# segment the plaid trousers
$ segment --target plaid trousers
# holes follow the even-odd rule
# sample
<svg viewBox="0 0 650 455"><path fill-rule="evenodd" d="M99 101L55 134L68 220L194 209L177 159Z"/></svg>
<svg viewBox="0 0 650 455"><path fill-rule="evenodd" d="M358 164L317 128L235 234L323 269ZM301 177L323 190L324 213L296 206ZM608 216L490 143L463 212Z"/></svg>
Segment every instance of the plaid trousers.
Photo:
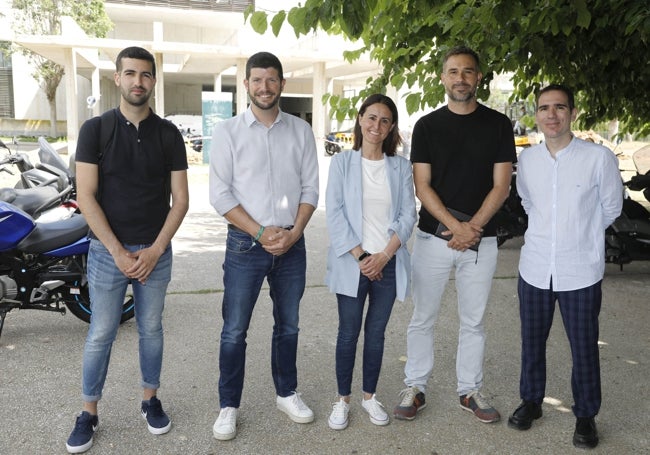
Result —
<svg viewBox="0 0 650 455"><path fill-rule="evenodd" d="M601 386L598 341L599 335L599 325L598 321L602 298L601 281L582 289L558 292L554 291L551 283L548 289L540 289L530 285L519 275L518 290L520 306L522 349L522 361L520 381L520 395L523 400L535 402L541 404L545 395L546 371L546 344L553 320L555 305L557 300L571 349L573 363L571 381L574 404L572 409L575 417L593 417L598 413L601 403Z"/></svg>

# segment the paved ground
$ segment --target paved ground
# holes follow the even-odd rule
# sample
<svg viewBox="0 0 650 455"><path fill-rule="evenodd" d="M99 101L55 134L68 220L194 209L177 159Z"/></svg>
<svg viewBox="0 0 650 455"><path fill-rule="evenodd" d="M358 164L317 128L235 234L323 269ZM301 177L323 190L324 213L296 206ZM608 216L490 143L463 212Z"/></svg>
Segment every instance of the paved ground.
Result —
<svg viewBox="0 0 650 455"><path fill-rule="evenodd" d="M446 291L436 335L436 369L428 387L427 406L413 422L392 421L386 428L372 425L360 407L360 370L356 371L350 427L338 433L329 429L326 420L335 397L334 352L337 326L335 300L323 286L327 240L323 208L317 211L306 232L308 251L308 284L302 306L299 357L299 390L316 415L314 424L295 425L276 409L269 362L271 323L270 298L265 290L260 298L249 333L246 380L237 438L223 443L212 438L211 428L218 413L217 368L225 226L207 203L207 174L205 165L191 167L191 210L175 241L175 266L165 313L166 346L160 397L173 420L172 432L159 437L149 434L139 412L140 395L135 322L124 323L114 347L112 361L100 410L100 428L90 453L103 454L372 454L377 453L428 454L538 454L583 453L571 445L574 420L570 412L570 355L560 319L556 319L548 347L548 381L544 415L527 433L509 429L504 421L486 426L459 408L455 392L455 355L458 323L453 285ZM62 454L80 404L80 362L87 326L70 314L63 316L33 311L10 312L0 342L0 454ZM605 454L649 453L648 424L649 330L650 264L638 263L627 265L621 273L616 266L607 266L601 322L601 359L604 403L598 421L602 444L592 453ZM485 393L505 418L518 405L519 325L516 292L516 268L521 240L515 238L502 247L486 320L488 339L485 364ZM406 330L412 308L411 302L396 303L386 335L386 348L377 397L391 410L402 387ZM322 169L325 176L328 158L322 157Z"/></svg>

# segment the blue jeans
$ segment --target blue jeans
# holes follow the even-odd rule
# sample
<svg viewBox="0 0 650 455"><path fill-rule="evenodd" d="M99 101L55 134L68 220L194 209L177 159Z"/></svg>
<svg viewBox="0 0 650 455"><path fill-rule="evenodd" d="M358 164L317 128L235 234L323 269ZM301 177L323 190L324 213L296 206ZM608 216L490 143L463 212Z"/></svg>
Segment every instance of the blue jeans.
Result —
<svg viewBox="0 0 650 455"><path fill-rule="evenodd" d="M336 349L336 373L339 396L347 396L351 394L351 388L357 345L362 323L366 296L369 300L364 327L363 367L363 392L375 394L383 358L385 329L389 320L396 297L395 257L388 262L383 271L382 280L372 281L360 273L358 292L356 298L336 293L338 305L339 326Z"/></svg>
<svg viewBox="0 0 650 455"><path fill-rule="evenodd" d="M139 352L142 388L159 389L159 383L163 351L162 315L167 287L171 278L172 258L172 248L168 247L144 285L129 279L118 269L111 254L98 240L91 240L88 256L88 279L92 311L90 325L83 353L82 388L82 399L87 402L98 401L101 397L108 369L112 345L115 339L120 322L127 286L131 283L135 302L135 315L139 337ZM123 245L130 251L137 251L149 245Z"/></svg>
<svg viewBox="0 0 650 455"><path fill-rule="evenodd" d="M274 256L268 253L246 233L233 229L229 229L227 239L224 265L224 291L222 307L223 327L221 334L219 364L220 373L219 384L220 408L231 407L238 408L240 405L245 373L246 338L253 310L265 278L269 285L273 309L274 324L272 337L271 362L272 375L277 395L284 397L289 396L297 387L297 376L296 361L298 338L299 304L304 292L306 276L306 256L304 235L282 256Z"/></svg>

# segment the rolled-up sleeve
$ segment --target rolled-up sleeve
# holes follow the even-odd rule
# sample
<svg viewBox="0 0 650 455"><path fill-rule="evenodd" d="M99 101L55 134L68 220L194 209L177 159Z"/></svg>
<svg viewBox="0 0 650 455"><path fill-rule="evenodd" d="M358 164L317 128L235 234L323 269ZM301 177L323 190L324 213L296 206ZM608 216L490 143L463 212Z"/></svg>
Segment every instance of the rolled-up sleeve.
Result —
<svg viewBox="0 0 650 455"><path fill-rule="evenodd" d="M305 136L304 141L306 150L303 156L301 169L302 183L302 191L300 199L300 204L305 203L317 207L319 198L319 171L316 145L314 135L310 128L305 130Z"/></svg>
<svg viewBox="0 0 650 455"><path fill-rule="evenodd" d="M214 126L210 152L209 175L209 192L210 204L215 208L216 212L222 216L237 206L239 202L234 196L232 192L233 170L233 145L232 138L227 128L224 127L224 122L220 122Z"/></svg>

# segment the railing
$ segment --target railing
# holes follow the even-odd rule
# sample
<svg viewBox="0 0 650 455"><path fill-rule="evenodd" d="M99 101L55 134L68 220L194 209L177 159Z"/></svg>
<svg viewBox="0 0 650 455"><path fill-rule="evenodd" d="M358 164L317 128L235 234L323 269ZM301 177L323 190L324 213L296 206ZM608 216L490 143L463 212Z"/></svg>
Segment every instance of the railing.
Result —
<svg viewBox="0 0 650 455"><path fill-rule="evenodd" d="M165 7L190 10L208 10L220 12L242 12L250 5L255 6L255 0L105 0L105 3L119 4L139 6L148 6Z"/></svg>

